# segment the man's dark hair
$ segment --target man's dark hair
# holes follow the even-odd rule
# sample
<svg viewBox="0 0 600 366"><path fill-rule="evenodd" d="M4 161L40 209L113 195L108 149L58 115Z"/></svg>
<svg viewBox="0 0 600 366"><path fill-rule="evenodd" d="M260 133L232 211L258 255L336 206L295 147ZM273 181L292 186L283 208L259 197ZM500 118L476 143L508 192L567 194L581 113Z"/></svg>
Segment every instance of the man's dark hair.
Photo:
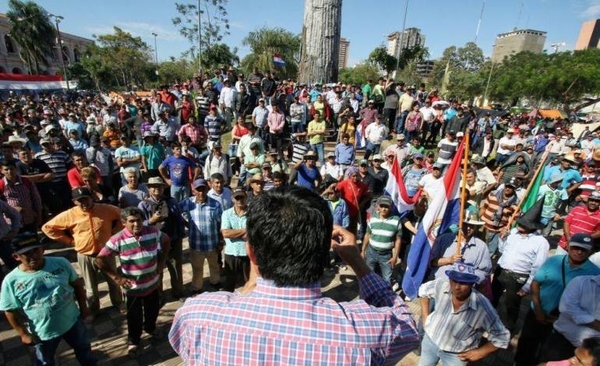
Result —
<svg viewBox="0 0 600 366"><path fill-rule="evenodd" d="M600 337L591 337L593 338L588 338L584 339L581 346L589 352L589 354L593 357L593 361L592 366L600 366Z"/></svg>
<svg viewBox="0 0 600 366"><path fill-rule="evenodd" d="M170 146L172 149L176 147L181 148L182 146L180 142L176 141L175 141L171 143Z"/></svg>
<svg viewBox="0 0 600 366"><path fill-rule="evenodd" d="M143 218L143 214L142 210L137 207L133 206L132 206L124 208L121 212L121 218L124 222L129 216L137 216Z"/></svg>
<svg viewBox="0 0 600 366"><path fill-rule="evenodd" d="M72 158L80 157L81 158L86 159L86 156L84 152L80 151L74 151L71 155Z"/></svg>
<svg viewBox="0 0 600 366"><path fill-rule="evenodd" d="M264 193L251 203L248 211L247 228L248 243L252 246L260 273L263 278L274 281L277 286L306 286L318 282L324 273L324 268L328 264L333 222L332 215L325 200L311 190L300 187L285 188L270 190Z"/></svg>
<svg viewBox="0 0 600 366"><path fill-rule="evenodd" d="M16 162L12 159L0 159L0 167L16 167Z"/></svg>
<svg viewBox="0 0 600 366"><path fill-rule="evenodd" d="M222 174L220 173L215 173L210 176L211 181L212 180L215 180L224 181L224 178Z"/></svg>

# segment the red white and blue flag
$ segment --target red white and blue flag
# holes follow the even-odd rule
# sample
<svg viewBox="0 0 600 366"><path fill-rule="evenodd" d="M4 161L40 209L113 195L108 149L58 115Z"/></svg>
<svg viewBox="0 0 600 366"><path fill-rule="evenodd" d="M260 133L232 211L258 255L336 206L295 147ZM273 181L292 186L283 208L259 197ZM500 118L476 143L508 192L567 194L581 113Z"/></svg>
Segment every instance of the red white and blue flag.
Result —
<svg viewBox="0 0 600 366"><path fill-rule="evenodd" d="M34 75L12 74L8 74L0 73L0 90L23 91L30 90L34 91L43 90L45 91L62 90L63 87L61 82L63 78L59 75Z"/></svg>
<svg viewBox="0 0 600 366"><path fill-rule="evenodd" d="M402 288L407 297L417 298L418 290L423 281L429 265L431 248L438 234L444 233L452 225L458 224L460 213L460 196L461 166L464 149L464 140L460 145L450 166L443 178L437 181L437 185L432 188L430 193L434 192L431 202L418 228L408 254L406 271L403 278Z"/></svg>
<svg viewBox="0 0 600 366"><path fill-rule="evenodd" d="M274 65L279 67L283 67L287 64L285 62L279 54L275 53L273 57L273 61Z"/></svg>
<svg viewBox="0 0 600 366"><path fill-rule="evenodd" d="M398 159L394 159L392 165L389 178L388 178L385 189L386 194L391 197L395 207L395 213L401 215L408 211L412 210L414 207L414 203L418 201L419 193L411 198L408 195L400 167L399 168Z"/></svg>

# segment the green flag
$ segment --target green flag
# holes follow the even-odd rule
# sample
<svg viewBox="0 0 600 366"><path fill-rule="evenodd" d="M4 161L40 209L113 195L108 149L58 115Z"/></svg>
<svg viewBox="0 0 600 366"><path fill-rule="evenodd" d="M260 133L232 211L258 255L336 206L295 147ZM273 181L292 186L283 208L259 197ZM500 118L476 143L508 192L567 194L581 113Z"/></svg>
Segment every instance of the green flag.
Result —
<svg viewBox="0 0 600 366"><path fill-rule="evenodd" d="M537 201L539 191L542 184L543 177L543 173L544 169L542 167L539 171L526 197L524 197L522 206L521 207L521 212L527 212Z"/></svg>

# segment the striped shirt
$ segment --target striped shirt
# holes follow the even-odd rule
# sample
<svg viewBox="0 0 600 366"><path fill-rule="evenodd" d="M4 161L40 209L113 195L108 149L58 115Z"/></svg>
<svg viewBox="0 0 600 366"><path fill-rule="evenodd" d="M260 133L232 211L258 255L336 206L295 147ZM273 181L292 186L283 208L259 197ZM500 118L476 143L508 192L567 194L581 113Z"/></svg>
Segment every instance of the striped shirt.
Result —
<svg viewBox="0 0 600 366"><path fill-rule="evenodd" d="M509 346L510 334L503 324L495 310L487 298L473 288L469 299L457 311L453 311L452 295L449 282L445 279L438 279L424 284L419 288L419 297L435 299L435 310L428 316L424 325L425 332L442 351L456 353L464 352L478 348L484 332L488 332L486 338L496 347L505 349Z"/></svg>
<svg viewBox="0 0 600 366"><path fill-rule="evenodd" d="M3 188L0 192L4 195L9 205L21 208L20 212L23 224L28 225L33 224L38 216L38 212L41 213L42 205L40 196L35 185L25 177L17 177L15 183L9 183L6 178L2 178L3 182L1 182Z"/></svg>
<svg viewBox="0 0 600 366"><path fill-rule="evenodd" d="M221 130L221 126L222 120L217 116L208 115L205 119L204 124L205 129L207 130L208 136L211 141L220 141L222 131Z"/></svg>
<svg viewBox="0 0 600 366"><path fill-rule="evenodd" d="M577 233L582 233L590 235L596 232L600 231L600 210L596 210L595 212L589 212L586 206L578 206L573 208L564 221L569 224L569 231L571 236ZM567 241L564 234L559 241L558 245L564 249L567 249Z"/></svg>
<svg viewBox="0 0 600 366"><path fill-rule="evenodd" d="M394 248L395 239L401 237L401 219L397 216L391 216L385 219L380 218L379 214L374 214L369 220L367 226L367 233L370 234L369 243L375 250L382 251L388 251Z"/></svg>
<svg viewBox="0 0 600 366"><path fill-rule="evenodd" d="M190 216L189 225L189 241L190 249L202 252L209 252L216 249L220 241L220 232L222 209L220 204L214 199L207 197L204 203L197 201L196 197L191 197L179 203L182 212L189 212Z"/></svg>
<svg viewBox="0 0 600 366"><path fill-rule="evenodd" d="M499 225L494 225L494 217L500 207L500 203L494 191L489 194L484 204L485 209L482 214L481 217L485 224L484 225L488 232L497 232L503 227L507 225L509 219L512 215L518 204L518 200L514 202L514 204L503 209L501 217L499 221ZM505 197L502 195L503 199Z"/></svg>
<svg viewBox="0 0 600 366"><path fill-rule="evenodd" d="M50 153L43 151L35 155L35 158L43 161L49 166L53 173L53 177L52 182L59 182L66 181L67 173L68 169L72 162L71 157L65 152L61 150L58 150Z"/></svg>
<svg viewBox="0 0 600 366"><path fill-rule="evenodd" d="M224 292L205 293L190 299L177 311L169 335L169 342L187 365L393 365L418 346L419 340L414 321L407 306L391 289L388 283L372 272L360 280L360 300L338 303L322 295L319 283L303 287L278 287L271 281L259 278L255 290L247 295Z"/></svg>
<svg viewBox="0 0 600 366"><path fill-rule="evenodd" d="M144 226L137 237L125 228L110 238L103 249L100 251L99 255L104 256L109 256L118 255L121 265L121 271L124 277L131 280L132 284L130 288L125 288L124 290L128 296L144 296L154 291L158 284L159 279L159 275L157 271L158 257L158 252L162 250L162 245L170 240L168 236L157 229L149 226Z"/></svg>

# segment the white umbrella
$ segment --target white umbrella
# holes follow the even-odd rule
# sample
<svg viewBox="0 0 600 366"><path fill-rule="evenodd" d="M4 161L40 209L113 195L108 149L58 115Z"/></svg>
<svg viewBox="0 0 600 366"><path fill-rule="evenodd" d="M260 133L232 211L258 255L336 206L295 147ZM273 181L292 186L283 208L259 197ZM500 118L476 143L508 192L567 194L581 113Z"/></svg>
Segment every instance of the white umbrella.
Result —
<svg viewBox="0 0 600 366"><path fill-rule="evenodd" d="M433 102L432 107L440 106L441 107L444 109L446 109L450 107L450 103L446 101L440 101L442 100Z"/></svg>

